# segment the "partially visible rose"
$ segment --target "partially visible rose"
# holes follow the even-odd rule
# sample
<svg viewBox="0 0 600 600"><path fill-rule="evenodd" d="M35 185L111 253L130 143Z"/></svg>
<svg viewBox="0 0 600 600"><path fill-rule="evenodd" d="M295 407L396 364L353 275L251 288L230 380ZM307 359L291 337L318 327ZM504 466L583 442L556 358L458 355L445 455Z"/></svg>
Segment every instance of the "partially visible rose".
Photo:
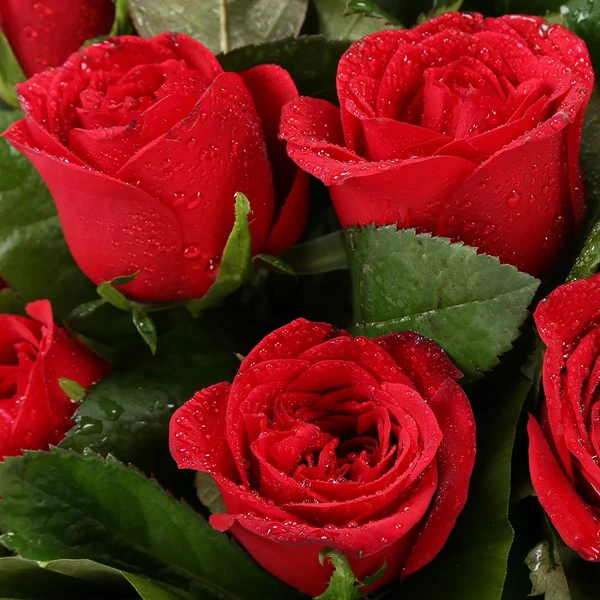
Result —
<svg viewBox="0 0 600 600"><path fill-rule="evenodd" d="M532 482L540 502L564 541L586 560L600 561L600 294L600 275L560 286L540 303L535 313L535 319L540 336L547 346L543 366L543 384L545 399L542 408L539 422L531 415L528 426L530 444L529 459Z"/></svg>
<svg viewBox="0 0 600 600"><path fill-rule="evenodd" d="M455 381L461 376L442 349L432 341L410 331L376 339L356 338L325 323L313 323L300 319L268 335L246 356L232 385L224 382L199 392L172 416L170 435L171 451L180 468L209 472L215 478L228 512L211 516L211 524L220 531L229 531L260 564L280 579L314 597L326 588L332 569L319 563L319 551L330 546L347 555L359 581L376 572L387 562L385 574L371 587L371 591L397 578L411 574L430 562L444 545L465 502L475 456L475 426L469 400Z"/></svg>
<svg viewBox="0 0 600 600"><path fill-rule="evenodd" d="M59 443L73 423L71 419L77 406L59 386L59 378L71 379L86 388L109 374L110 366L74 339L64 330L53 323L51 305L46 299L26 305L26 311L30 318L5 314L0 314L0 458L19 454L24 450L47 450L50 445Z"/></svg>
<svg viewBox="0 0 600 600"><path fill-rule="evenodd" d="M25 75L29 77L50 67L55 67L61 64L86 41L109 33L114 18L115 6L113 0L0 0L0 27L7 38Z"/></svg>
<svg viewBox="0 0 600 600"><path fill-rule="evenodd" d="M537 17L510 15L491 20L474 13L449 13L410 30L392 30L375 33L355 42L340 60L336 81L340 109L323 99L303 98L287 105L282 116L281 136L288 142L288 153L298 165L327 184L342 226L395 224L464 242L538 277L547 274L582 222L586 202L578 157L583 117L593 86L594 75L585 43L568 30Z"/></svg>
<svg viewBox="0 0 600 600"><path fill-rule="evenodd" d="M130 298L142 301L169 301L202 297L214 282L234 219L234 194L239 191L248 197L252 211L249 221L253 253L278 254L298 239L306 222L308 210L308 176L287 157L285 145L277 139L282 105L299 96L289 73L276 65L259 65L240 74L223 71L215 56L201 44L186 35L166 33L150 39L126 36L95 44L71 56L62 67L39 74L17 87L25 118L12 125L4 136L33 162L52 192L69 248L84 273L97 284L139 271L138 277L121 289Z"/></svg>

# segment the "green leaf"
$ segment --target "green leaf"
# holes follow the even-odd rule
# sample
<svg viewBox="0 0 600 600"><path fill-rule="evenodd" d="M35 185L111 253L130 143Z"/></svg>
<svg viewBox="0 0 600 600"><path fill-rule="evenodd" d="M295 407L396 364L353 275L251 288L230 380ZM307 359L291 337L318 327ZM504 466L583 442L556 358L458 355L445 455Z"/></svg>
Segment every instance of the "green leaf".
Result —
<svg viewBox="0 0 600 600"><path fill-rule="evenodd" d="M0 276L10 284L26 302L46 298L51 301L55 316L67 315L74 307L94 297L93 285L76 265L66 245L54 204L47 188L29 161L10 146L6 140L0 138L0 241ZM0 112L0 127L2 131L23 115L18 111Z"/></svg>
<svg viewBox="0 0 600 600"><path fill-rule="evenodd" d="M133 598L135 589L143 600L194 600L188 593L157 582L87 560L58 560L47 562L39 562L27 560L20 557L0 559L0 596L3 600L8 594L14 600L65 600L69 598L84 598L88 600L108 600L108 598Z"/></svg>
<svg viewBox="0 0 600 600"><path fill-rule="evenodd" d="M125 35L129 35L133 33L133 30L130 18L129 9L129 0L113 0L115 4L115 19L111 30L108 37L111 37Z"/></svg>
<svg viewBox="0 0 600 600"><path fill-rule="evenodd" d="M330 580L328 587L324 593L318 596L315 600L359 600L363 596L360 590L360 583L355 576L346 557L338 552L329 548L327 548L321 551L319 558L322 565L326 559L334 566L334 571Z"/></svg>
<svg viewBox="0 0 600 600"><path fill-rule="evenodd" d="M132 320L137 330L149 347L153 355L155 355L157 350L157 333L154 322L144 311L138 310L134 310L132 313Z"/></svg>
<svg viewBox="0 0 600 600"><path fill-rule="evenodd" d="M369 16L386 20L390 24L400 25L399 21L394 17L382 9L372 0L346 0L346 10L348 13L361 14L365 14Z"/></svg>
<svg viewBox="0 0 600 600"><path fill-rule="evenodd" d="M124 577L129 581L139 594L142 600L194 600L194 596L182 590L173 588L169 586L162 585L145 578L127 573L123 573Z"/></svg>
<svg viewBox="0 0 600 600"><path fill-rule="evenodd" d="M98 600L108 597L108 590L116 591L114 586L103 585L97 580L90 581L83 577L72 577L56 572L51 568L44 568L34 561L30 561L19 557L5 557L0 559L0 598L7 598L15 600L65 600L69 598L85 598L91 600Z"/></svg>
<svg viewBox="0 0 600 600"><path fill-rule="evenodd" d="M338 40L357 40L369 34L386 29L394 28L399 26L395 19L386 14L385 18L383 11L376 11L372 2L361 10L357 5L362 3L353 2L354 11L347 0L314 0L315 6L319 20L320 32L329 39Z"/></svg>
<svg viewBox="0 0 600 600"><path fill-rule="evenodd" d="M8 287L0 290L0 314L16 314L25 315L25 303L12 288Z"/></svg>
<svg viewBox="0 0 600 600"><path fill-rule="evenodd" d="M297 275L312 275L339 270L348 269L348 258L344 246L343 231L337 231L296 245L283 252L282 257L294 270Z"/></svg>
<svg viewBox="0 0 600 600"><path fill-rule="evenodd" d="M81 401L85 398L86 394L86 389L77 382L63 377L60 377L58 380L59 385L65 394L71 399L77 401Z"/></svg>
<svg viewBox="0 0 600 600"><path fill-rule="evenodd" d="M0 31L0 97L6 103L13 107L18 108L19 104L15 88L15 84L26 79L5 35Z"/></svg>
<svg viewBox="0 0 600 600"><path fill-rule="evenodd" d="M593 0L569 0L561 5L560 12L565 15L570 29L583 39L586 43L593 63L596 68L600 67L600 5Z"/></svg>
<svg viewBox="0 0 600 600"><path fill-rule="evenodd" d="M214 53L227 52L235 48L296 35L299 33L306 15L308 0L203 0L199 2L189 2L189 0L171 0L158 2L154 0L129 0L131 14L136 30L144 37L151 37L166 31L176 31L190 35L205 45Z"/></svg>
<svg viewBox="0 0 600 600"><path fill-rule="evenodd" d="M217 485L214 479L209 473L203 472L196 472L194 482L198 498L203 505L208 509L211 514L216 513L226 513L227 510Z"/></svg>
<svg viewBox="0 0 600 600"><path fill-rule="evenodd" d="M92 387L75 415L76 424L60 445L82 453L87 447L104 456L111 453L123 462L132 463L144 470L156 473L156 463L165 457L169 465L173 464L168 451L168 426L173 412L199 390L219 382L231 379L240 365L233 352L237 346L234 335L211 318L210 324L199 321L180 325L159 338L158 350L155 359L146 356L126 368L114 370L111 375Z"/></svg>
<svg viewBox="0 0 600 600"><path fill-rule="evenodd" d="M50 453L30 452L20 457L7 458L0 466L0 523L5 533L2 540L26 558L45 561L67 558L74 559L85 558L123 570L143 575L184 590L199 598L261 600L266 597L294 597L293 592L261 570L250 558L224 535L216 531L199 515L167 494L153 481L113 459L104 460L90 453L84 456L54 448Z"/></svg>
<svg viewBox="0 0 600 600"><path fill-rule="evenodd" d="M329 41L324 36L302 36L296 39L287 39L244 47L218 57L224 70L238 72L260 64L277 64L286 69L291 75L299 90L300 94L316 97L326 96L335 99L335 82L338 62L342 55L349 48L349 41Z"/></svg>
<svg viewBox="0 0 600 600"><path fill-rule="evenodd" d="M191 313L196 316L204 310L218 305L228 296L239 289L248 279L252 272L253 268L251 248L251 236L248 221L251 211L249 201L245 195L238 192L235 196L235 222L231 233L226 244L215 282L203 298L189 302L187 306Z"/></svg>
<svg viewBox="0 0 600 600"><path fill-rule="evenodd" d="M130 300L121 292L114 287L112 282L102 282L97 288L97 294L106 302L124 311L133 311L133 306Z"/></svg>
<svg viewBox="0 0 600 600"><path fill-rule="evenodd" d="M416 331L434 340L447 351L464 374L473 379L498 364L498 356L510 349L512 343L520 334L519 329L528 314L527 309L539 284L538 280L510 265L502 265L497 258L480 254L472 247L428 234L415 234L414 230L396 230L395 226L376 228L370 227L346 229L347 247L353 284L354 332L371 337L407 330Z"/></svg>
<svg viewBox="0 0 600 600"><path fill-rule="evenodd" d="M253 257L258 267L264 267L277 272L294 276L296 275L294 269L283 259L277 256L262 254L260 254Z"/></svg>
<svg viewBox="0 0 600 600"><path fill-rule="evenodd" d="M449 4L443 4L440 6L431 10L429 13L420 15L417 22L420 24L429 21L442 15L449 12L458 12L461 8L464 0L458 0Z"/></svg>
<svg viewBox="0 0 600 600"><path fill-rule="evenodd" d="M557 548L551 548L549 541L543 541L534 547L528 554L525 560L526 564L530 570L530 577L532 584L531 596L536 596L545 595L546 600L571 600L564 570L561 563L559 554Z"/></svg>
<svg viewBox="0 0 600 600"><path fill-rule="evenodd" d="M508 516L512 469L511 462L516 430L523 405L534 383L520 372L503 365L479 384L477 401L473 401L474 391L468 391L474 409L477 427L477 455L467 502L444 549L428 566L408 578L400 587L401 596L413 600L429 600L437 597L446 600L501 600L507 569L508 558L514 535Z"/></svg>

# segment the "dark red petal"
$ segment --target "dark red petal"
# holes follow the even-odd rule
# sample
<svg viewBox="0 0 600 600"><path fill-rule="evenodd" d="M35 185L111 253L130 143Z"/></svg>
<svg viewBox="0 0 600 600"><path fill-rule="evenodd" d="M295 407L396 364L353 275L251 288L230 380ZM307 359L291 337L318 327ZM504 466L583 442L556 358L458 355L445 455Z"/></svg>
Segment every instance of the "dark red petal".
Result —
<svg viewBox="0 0 600 600"><path fill-rule="evenodd" d="M278 216L276 216L274 224L262 252L268 254L276 255L291 246L299 239L305 228L309 215L310 201L309 176L297 167L295 178L291 189Z"/></svg>
<svg viewBox="0 0 600 600"><path fill-rule="evenodd" d="M391 356L402 370L414 384L419 392L426 398L431 398L448 378L456 381L462 377L462 373L456 368L448 356L440 346L433 341L414 332L409 331L386 335L374 340Z"/></svg>
<svg viewBox="0 0 600 600"><path fill-rule="evenodd" d="M184 268L190 281L213 276L234 223L234 196L236 192L243 192L250 201L252 212L250 226L254 252L261 248L269 232L273 211L273 194L271 172L259 119L250 96L241 78L236 73L223 73L217 77L187 118L180 122L167 133L142 149L119 170L118 177L141 188L160 201L177 219L185 255Z"/></svg>
<svg viewBox="0 0 600 600"><path fill-rule="evenodd" d="M0 19L3 31L10 43L24 72L28 77L49 67L59 66L71 53L76 52L85 41L109 33L113 21L114 11L114 3L109 0L46 0L39 2L32 0L1 0L0 5Z"/></svg>
<svg viewBox="0 0 600 600"><path fill-rule="evenodd" d="M597 518L590 507L581 498L557 462L536 420L531 415L528 424L529 444L529 462L533 486L541 504L566 544L578 552L585 560L600 560L600 541L599 536L600 530Z"/></svg>
<svg viewBox="0 0 600 600"><path fill-rule="evenodd" d="M253 98L256 109L261 120L266 141L269 158L272 165L276 203L276 209L275 213L277 217L283 204L290 193L298 169L287 155L285 142L278 137L283 106L289 102L298 98L298 91L291 77L287 71L279 66L269 64L256 66L240 73L243 80Z"/></svg>
<svg viewBox="0 0 600 600"><path fill-rule="evenodd" d="M476 439L473 413L467 397L459 386L449 379L431 399L429 403L435 415L443 435L436 457L438 468L438 489L424 527L419 536L415 547L406 564L403 576L407 576L429 563L443 547L455 523L467 500L470 479L473 469L476 453Z"/></svg>
<svg viewBox="0 0 600 600"><path fill-rule="evenodd" d="M174 413L169 429L170 447L171 453L180 468L206 472L236 481L237 471L226 437L226 415L228 398L232 386L228 383L221 383L200 391Z"/></svg>

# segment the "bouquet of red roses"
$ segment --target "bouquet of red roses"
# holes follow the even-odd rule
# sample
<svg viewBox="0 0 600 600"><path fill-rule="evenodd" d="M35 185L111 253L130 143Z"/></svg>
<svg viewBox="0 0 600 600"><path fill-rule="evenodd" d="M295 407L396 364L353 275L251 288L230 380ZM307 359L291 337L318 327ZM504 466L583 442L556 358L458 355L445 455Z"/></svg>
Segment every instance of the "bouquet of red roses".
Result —
<svg viewBox="0 0 600 600"><path fill-rule="evenodd" d="M0 0L0 322L0 597L13 600L115 599L171 600L370 599L521 600L531 595L553 600L595 600L600 586L600 127L594 72L600 65L600 10L593 0L457 0Z"/></svg>

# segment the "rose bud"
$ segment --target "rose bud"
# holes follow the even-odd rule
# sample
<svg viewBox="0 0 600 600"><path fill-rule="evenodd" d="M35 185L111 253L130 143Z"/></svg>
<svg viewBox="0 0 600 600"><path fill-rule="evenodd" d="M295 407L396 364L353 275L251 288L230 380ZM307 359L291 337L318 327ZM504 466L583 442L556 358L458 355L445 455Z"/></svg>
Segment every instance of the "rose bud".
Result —
<svg viewBox="0 0 600 600"><path fill-rule="evenodd" d="M96 283L140 271L136 278L121 289L130 298L142 301L169 301L202 297L215 280L225 245L234 225L234 194L241 191L248 197L252 211L250 222L253 253L278 253L297 240L306 222L308 206L308 177L286 156L285 147L277 138L282 105L299 96L289 73L276 65L260 65L242 73L224 72L211 52L192 38L179 34L163 34L151 39L125 36L90 46L69 58L62 67L38 75L17 87L26 118L12 125L4 136L33 162L52 192L69 248L82 270Z"/></svg>
<svg viewBox="0 0 600 600"><path fill-rule="evenodd" d="M384 575L368 589L372 590L399 577L409 575L431 561L441 549L466 501L475 455L475 427L470 403L456 381L461 375L438 345L416 333L406 332L373 339L356 338L325 323L314 323L299 319L268 335L245 358L233 383L222 383L200 391L174 414L170 425L170 448L179 467L210 473L217 483L228 514L213 514L210 522L218 531L229 531L263 567L282 580L314 597L325 590L333 568L319 563L319 551L331 546L347 556L356 575L361 582L387 564Z"/></svg>
<svg viewBox="0 0 600 600"><path fill-rule="evenodd" d="M600 523L597 516L600 503L600 404L598 395L600 383L600 275L584 279L559 287L540 303L535 313L535 320L541 337L547 347L543 365L543 386L545 399L542 406L539 423L532 415L528 422L530 471L534 488L541 504L563 540L586 560L600 561Z"/></svg>
<svg viewBox="0 0 600 600"><path fill-rule="evenodd" d="M0 27L7 38L20 65L27 77L44 70L61 64L86 41L109 33L114 19L115 6L113 0L0 0Z"/></svg>
<svg viewBox="0 0 600 600"><path fill-rule="evenodd" d="M286 106L282 118L281 135L288 143L288 155L301 167L327 184L342 226L391 224L464 242L538 277L546 274L579 227L584 213L584 192L578 156L583 115L593 87L594 75L585 43L566 29L535 17L512 15L490 20L474 13L449 13L410 30L390 30L372 34L354 43L340 61L336 80L340 109L322 99L303 98Z"/></svg>
<svg viewBox="0 0 600 600"><path fill-rule="evenodd" d="M85 388L108 375L110 366L77 341L69 336L67 332L53 323L51 306L47 299L27 304L26 311L30 318L6 314L0 314L0 457L19 455L24 450L47 450L50 445L58 444L73 425L72 418L77 406L59 386L59 377L75 381Z"/></svg>

